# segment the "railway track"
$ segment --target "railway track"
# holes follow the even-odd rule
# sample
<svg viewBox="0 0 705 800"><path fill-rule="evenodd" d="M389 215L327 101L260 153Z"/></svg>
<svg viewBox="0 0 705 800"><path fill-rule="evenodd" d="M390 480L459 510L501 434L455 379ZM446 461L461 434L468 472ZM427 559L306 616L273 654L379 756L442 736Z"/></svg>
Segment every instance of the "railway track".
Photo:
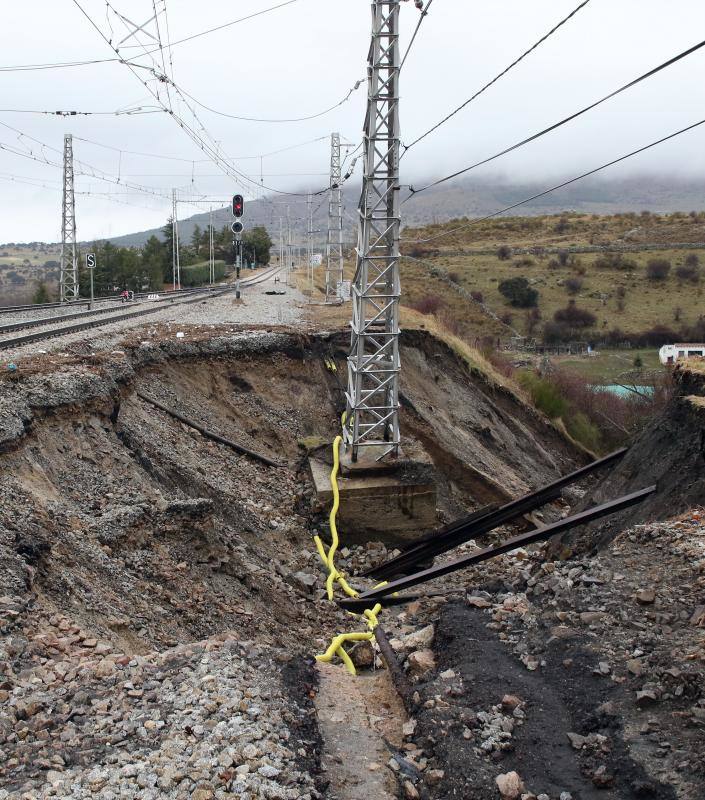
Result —
<svg viewBox="0 0 705 800"><path fill-rule="evenodd" d="M82 320L77 323L21 335L0 340L0 351L47 339L91 329L114 323L149 315L156 313L169 306L162 305L167 302L179 305L187 305L202 301L206 298L215 298L235 290L237 284L229 284L216 290L185 290L197 295L186 300L174 298L173 293L165 300L151 302L149 308L142 308L113 316L101 316L110 312L116 312L113 308L103 309L41 320L32 320L4 326L5 331L21 330L76 318ZM276 267L252 278L239 281L240 287L245 288L259 284L273 277L281 268ZM0 327L1 335L4 327Z"/></svg>
<svg viewBox="0 0 705 800"><path fill-rule="evenodd" d="M37 312L58 308L72 308L89 307L90 303L88 299L83 298L69 303L54 302L38 304L32 304L9 306L0 306L0 316L16 313ZM147 292L135 293L134 298L138 300L145 298L152 294L158 293L164 299L211 291L210 287L195 287L190 288L156 292ZM107 302L118 303L122 300L120 296L95 297L93 303L102 303Z"/></svg>

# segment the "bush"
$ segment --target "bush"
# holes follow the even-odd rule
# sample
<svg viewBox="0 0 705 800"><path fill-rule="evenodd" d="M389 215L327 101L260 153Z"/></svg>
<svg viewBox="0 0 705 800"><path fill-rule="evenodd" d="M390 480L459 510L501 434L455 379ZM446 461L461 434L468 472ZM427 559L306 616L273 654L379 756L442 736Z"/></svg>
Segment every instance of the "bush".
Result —
<svg viewBox="0 0 705 800"><path fill-rule="evenodd" d="M530 267L535 264L534 260L528 257L524 257L514 262L514 266L518 268L526 267Z"/></svg>
<svg viewBox="0 0 705 800"><path fill-rule="evenodd" d="M479 303L484 303L484 300L483 293L479 291L471 291L470 294L473 300Z"/></svg>
<svg viewBox="0 0 705 800"><path fill-rule="evenodd" d="M671 270L671 263L667 259L659 258L648 260L647 267L647 276L649 280L658 281L662 281L667 278Z"/></svg>
<svg viewBox="0 0 705 800"><path fill-rule="evenodd" d="M523 277L516 277L502 281L499 285L498 289L503 296L508 299L512 306L523 308L529 308L537 305L539 296L538 291L530 286L528 280Z"/></svg>
<svg viewBox="0 0 705 800"><path fill-rule="evenodd" d="M690 253L686 256L684 264L688 267L698 267L700 263L700 259L697 253Z"/></svg>
<svg viewBox="0 0 705 800"><path fill-rule="evenodd" d="M678 266L675 271L675 273L679 280L684 281L688 281L694 283L698 283L700 279L700 271L697 264L693 265L687 263L689 259L686 259L686 264L682 266Z"/></svg>
<svg viewBox="0 0 705 800"><path fill-rule="evenodd" d="M505 261L510 259L512 254L511 248L507 245L503 245L498 248L497 253L497 258L500 260Z"/></svg>
<svg viewBox="0 0 705 800"><path fill-rule="evenodd" d="M560 264L558 260L556 259L550 259L548 263L548 268L553 270L558 269L560 268Z"/></svg>
<svg viewBox="0 0 705 800"><path fill-rule="evenodd" d="M182 287L192 287L204 285L208 283L210 278L210 269L208 265L195 265L182 267L181 272L181 283ZM214 275L216 282L225 276L225 265L221 262L216 261L214 267Z"/></svg>
<svg viewBox="0 0 705 800"><path fill-rule="evenodd" d="M627 258L621 253L606 253L594 260L594 266L599 269L616 269L626 271L635 271L638 266L635 260Z"/></svg>
<svg viewBox="0 0 705 800"><path fill-rule="evenodd" d="M596 322L596 316L588 310L577 307L574 300L571 300L566 308L557 310L554 315L554 322L561 323L571 328L589 328L594 326Z"/></svg>
<svg viewBox="0 0 705 800"><path fill-rule="evenodd" d="M460 284L460 276L458 272L452 271L453 272L449 272L447 276L450 281L456 284Z"/></svg>
<svg viewBox="0 0 705 800"><path fill-rule="evenodd" d="M425 315L435 314L446 305L444 301L440 296L433 294L429 294L410 304L411 308Z"/></svg>
<svg viewBox="0 0 705 800"><path fill-rule="evenodd" d="M564 324L552 321L549 321L544 324L542 338L545 345L554 345L564 341L570 338L570 329Z"/></svg>
<svg viewBox="0 0 705 800"><path fill-rule="evenodd" d="M569 261L570 255L567 251L563 250L557 254L557 259L561 267L566 267Z"/></svg>
<svg viewBox="0 0 705 800"><path fill-rule="evenodd" d="M570 295L574 295L578 293L581 289L583 285L583 281L579 278L569 278L564 281L564 286L566 290Z"/></svg>
<svg viewBox="0 0 705 800"><path fill-rule="evenodd" d="M519 378L521 384L530 394L533 404L549 418L554 419L562 416L567 412L568 406L566 400L562 396L558 388L548 381L532 373L522 373Z"/></svg>

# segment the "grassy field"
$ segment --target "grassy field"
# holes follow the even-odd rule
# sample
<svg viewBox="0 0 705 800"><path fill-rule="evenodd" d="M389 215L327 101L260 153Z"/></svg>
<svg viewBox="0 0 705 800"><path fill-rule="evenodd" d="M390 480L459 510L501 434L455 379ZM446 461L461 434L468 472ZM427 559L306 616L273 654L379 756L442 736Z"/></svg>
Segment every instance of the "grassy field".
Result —
<svg viewBox="0 0 705 800"><path fill-rule="evenodd" d="M622 374L626 372L634 372L634 361L637 355L641 358L644 372L660 371L664 368L659 362L657 349L634 349L632 350L605 350L590 356L580 357L563 356L554 358L554 362L582 376L595 383L606 384L617 382Z"/></svg>
<svg viewBox="0 0 705 800"><path fill-rule="evenodd" d="M593 335L616 328L632 334L660 324L675 328L694 323L705 310L703 290L705 283L680 280L675 273L689 255L696 254L705 274L705 249L677 247L678 244L705 242L705 214L656 216L631 214L602 217L585 215L495 219L467 228L462 220L404 232L404 251L422 259L424 264L406 259L402 269L402 282L412 300L424 275L432 266L454 276L461 287L472 292L479 292L488 306L522 334L528 334L526 311L512 307L499 291L499 284L508 278L524 276L539 293L540 322L535 326L538 330L571 300L597 317ZM586 252L571 254L566 265L560 266L557 251L565 248L604 247L643 247L647 244L661 248L624 253L636 266L627 270L597 267L595 263L603 253ZM673 268L665 281L654 281L647 278L647 262L660 258L668 260ZM512 249L509 259L501 260L496 253L501 244ZM440 290L442 297L455 307L446 286ZM518 248L532 248L532 253L515 253ZM440 289L431 283L428 292ZM567 282L579 282L577 290ZM462 228L448 236L438 235Z"/></svg>
<svg viewBox="0 0 705 800"><path fill-rule="evenodd" d="M660 324L678 328L681 324L693 324L704 311L703 286L679 280L674 274L691 250L664 249L659 251L630 253L629 257L638 264L633 273L611 269L598 269L594 264L598 254L582 254L575 266L548 266L556 260L548 256L520 256L505 261L493 256L436 257L424 260L448 273L456 273L460 286L470 291L480 292L485 302L501 317L510 316L510 325L527 334L526 311L512 307L499 291L499 284L508 278L525 277L539 293L539 309L543 321L551 320L558 309L566 307L571 298L580 307L594 314L598 320L594 329L598 332L618 328L628 333L637 332ZM647 279L646 268L648 260L665 257L672 265L671 273L666 280L657 282ZM415 285L425 270L422 266L407 262L402 271L402 278L413 294ZM576 294L570 294L565 284L568 279L578 279L582 284ZM625 294L620 300L619 291Z"/></svg>

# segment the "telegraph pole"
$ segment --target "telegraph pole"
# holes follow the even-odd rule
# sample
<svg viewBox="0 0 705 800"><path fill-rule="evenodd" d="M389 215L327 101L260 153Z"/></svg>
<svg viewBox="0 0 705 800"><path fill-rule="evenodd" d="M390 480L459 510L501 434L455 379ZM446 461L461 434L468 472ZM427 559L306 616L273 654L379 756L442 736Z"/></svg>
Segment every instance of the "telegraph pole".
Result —
<svg viewBox="0 0 705 800"><path fill-rule="evenodd" d="M176 290L177 286L180 288L180 265L177 208L176 189L172 189L172 262L173 272L173 289Z"/></svg>
<svg viewBox="0 0 705 800"><path fill-rule="evenodd" d="M209 213L209 267L210 285L214 284L214 237L213 224L213 211L211 205Z"/></svg>
<svg viewBox="0 0 705 800"><path fill-rule="evenodd" d="M65 134L64 139L63 164L62 232L62 239L60 269L60 303L69 302L79 299L79 284L77 254L73 155L72 134Z"/></svg>
<svg viewBox="0 0 705 800"><path fill-rule="evenodd" d="M399 406L399 299L400 295L399 254L400 209L399 202L399 150L400 146L399 93L400 56L398 31L400 0L372 0L372 39L368 60L368 103L364 134L364 176L359 208L360 223L358 234L356 273L352 288L352 336L348 362L347 413L344 427L345 455L353 462L357 462L360 448L372 448L370 453L374 459L399 456L400 436L398 416Z"/></svg>
<svg viewBox="0 0 705 800"><path fill-rule="evenodd" d="M337 286L343 279L343 245L342 241L343 231L341 182L342 178L340 134L334 131L331 136L330 185L327 243L326 250L325 294L325 302L330 303L337 294Z"/></svg>

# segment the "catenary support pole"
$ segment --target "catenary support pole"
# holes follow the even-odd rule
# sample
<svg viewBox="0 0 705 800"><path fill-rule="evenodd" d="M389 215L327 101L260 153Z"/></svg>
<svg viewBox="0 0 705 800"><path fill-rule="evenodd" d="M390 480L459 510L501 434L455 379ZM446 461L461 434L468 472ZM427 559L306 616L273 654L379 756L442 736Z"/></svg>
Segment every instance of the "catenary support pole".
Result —
<svg viewBox="0 0 705 800"><path fill-rule="evenodd" d="M399 404L399 303L400 291L399 258L400 203L399 196L399 151L400 147L399 94L400 53L398 31L400 0L375 0L372 4L372 40L368 61L368 102L364 133L364 165L363 186L359 206L359 223L356 271L352 287L352 333L348 364L347 412L344 433L346 450L353 462L357 461L360 448L371 447L377 460L389 455L395 457L399 454L400 436L398 416Z"/></svg>
<svg viewBox="0 0 705 800"><path fill-rule="evenodd" d="M337 289L339 284L343 279L343 232L341 180L342 176L340 135L337 131L331 134L331 153L328 225L326 253L325 292L325 301L330 304L337 296Z"/></svg>
<svg viewBox="0 0 705 800"><path fill-rule="evenodd" d="M180 268L179 245L177 206L176 189L172 189L172 258L173 280L173 290L180 288Z"/></svg>
<svg viewBox="0 0 705 800"><path fill-rule="evenodd" d="M62 231L62 238L60 268L60 302L70 302L79 299L79 283L77 253L73 155L72 134L65 134L64 139L63 164Z"/></svg>
<svg viewBox="0 0 705 800"><path fill-rule="evenodd" d="M210 206L209 217L209 270L210 284L213 285L215 280L214 255L214 242L213 219L213 210Z"/></svg>

